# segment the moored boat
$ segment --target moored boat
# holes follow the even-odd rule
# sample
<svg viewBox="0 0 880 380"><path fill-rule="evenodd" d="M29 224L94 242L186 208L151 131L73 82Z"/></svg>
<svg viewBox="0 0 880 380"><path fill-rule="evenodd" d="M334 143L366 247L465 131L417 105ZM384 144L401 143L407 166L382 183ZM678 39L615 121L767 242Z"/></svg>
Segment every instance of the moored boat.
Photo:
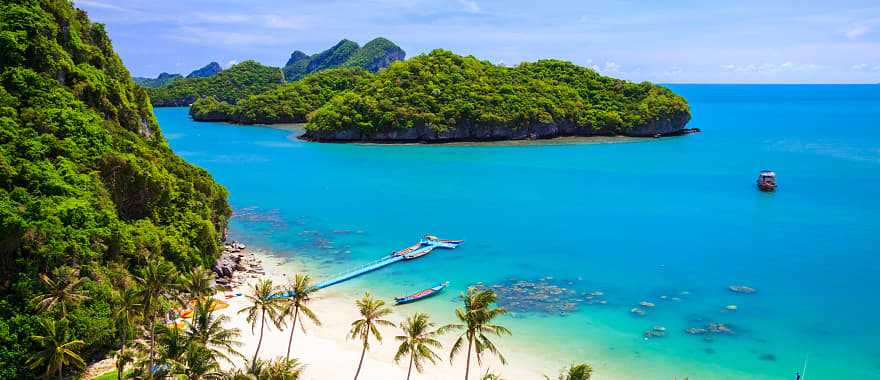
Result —
<svg viewBox="0 0 880 380"><path fill-rule="evenodd" d="M395 301L397 305L405 304L418 301L435 295L439 293L448 286L449 282L447 281L435 286L418 292L404 297L395 297Z"/></svg>
<svg viewBox="0 0 880 380"><path fill-rule="evenodd" d="M777 186L776 181L776 176L775 172L768 170L762 170L759 175L757 181L757 185L760 190L766 192L770 192L775 191Z"/></svg>

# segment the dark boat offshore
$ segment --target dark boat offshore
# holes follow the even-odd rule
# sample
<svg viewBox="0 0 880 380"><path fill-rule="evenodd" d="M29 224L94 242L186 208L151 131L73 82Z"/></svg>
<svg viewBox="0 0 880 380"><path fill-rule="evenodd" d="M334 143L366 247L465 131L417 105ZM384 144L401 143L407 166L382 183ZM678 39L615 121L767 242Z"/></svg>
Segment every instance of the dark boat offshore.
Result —
<svg viewBox="0 0 880 380"><path fill-rule="evenodd" d="M396 297L395 301L397 305L405 304L415 302L435 295L441 292L448 286L449 282L447 281L435 286L404 297Z"/></svg>

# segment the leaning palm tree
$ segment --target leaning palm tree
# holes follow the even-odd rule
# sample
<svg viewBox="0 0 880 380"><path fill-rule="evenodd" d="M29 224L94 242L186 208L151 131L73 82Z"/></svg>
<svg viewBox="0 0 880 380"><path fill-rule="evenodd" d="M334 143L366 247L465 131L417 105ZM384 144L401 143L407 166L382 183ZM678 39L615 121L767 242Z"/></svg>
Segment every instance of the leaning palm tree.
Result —
<svg viewBox="0 0 880 380"><path fill-rule="evenodd" d="M465 308L456 308L456 316L461 323L444 326L440 331L444 333L448 331L462 331L453 344L450 353L450 362L461 350L466 340L467 344L467 355L465 379L468 380L471 355L472 351L475 352L478 364L482 364L482 354L486 351L498 357L502 364L506 364L506 359L487 335L503 336L512 334L507 328L491 323L495 318L507 312L504 308L493 306L497 299L496 293L491 290L479 290L473 287L468 289L467 293L462 293L461 297Z"/></svg>
<svg viewBox="0 0 880 380"><path fill-rule="evenodd" d="M310 309L309 304L312 299L312 296L318 289L313 286L310 276L306 274L296 274L294 280L288 289L289 297L286 302L281 302L282 308L279 318L279 322L283 323L288 317L291 321L291 331L287 351L286 358L290 358L290 353L295 329L298 321L303 332L305 332L305 328L300 313L313 322L316 325L320 327L321 323L314 312Z"/></svg>
<svg viewBox="0 0 880 380"><path fill-rule="evenodd" d="M383 318L391 314L392 310L386 306L384 300L374 299L369 293L365 293L364 297L356 302L361 318L352 323L349 335L349 339L356 339L362 341L362 351L356 373L354 379L356 380L361 370L365 353L369 348L369 337L372 335L380 343L382 338L377 326L395 326L394 323Z"/></svg>
<svg viewBox="0 0 880 380"><path fill-rule="evenodd" d="M61 318L67 318L68 307L77 305L88 298L81 289L84 279L79 276L79 270L68 267L62 267L53 272L53 277L50 277L46 274L39 274L40 280L47 289L46 293L39 295L33 299L35 305L35 309L39 312L45 312L60 308L61 314Z"/></svg>
<svg viewBox="0 0 880 380"><path fill-rule="evenodd" d="M590 380L592 374L593 368L588 364L582 364L574 364L569 367L563 369L557 378L559 380ZM545 375L546 380L550 380L550 378Z"/></svg>
<svg viewBox="0 0 880 380"><path fill-rule="evenodd" d="M267 316L274 321L278 319L279 309L279 298L271 297L277 290L270 279L264 279L252 285L250 293L245 296L251 305L241 309L238 313L247 313L247 321L252 325L252 334L258 323L260 326L260 333L258 342L252 363L252 368L256 368L258 356L263 337Z"/></svg>
<svg viewBox="0 0 880 380"><path fill-rule="evenodd" d="M190 342L194 342L199 344L212 353L213 357L222 359L232 364L233 362L228 355L243 357L235 348L242 344L237 340L241 332L236 328L226 328L222 326L229 322L229 317L215 314L213 310L218 301L208 296L204 301L196 303L191 321L187 321L187 329L186 334Z"/></svg>
<svg viewBox="0 0 880 380"><path fill-rule="evenodd" d="M409 368L407 374L407 380L410 379L412 369L415 364L416 371L420 373L424 371L424 361L429 361L434 364L439 357L431 348L442 348L441 343L435 339L439 334L437 331L430 331L434 324L429 322L429 316L424 313L418 313L407 318L400 327L404 335L398 335L395 339L401 342L397 352L394 358L395 362L399 364L400 359L407 355L409 356Z"/></svg>
<svg viewBox="0 0 880 380"><path fill-rule="evenodd" d="M212 284L215 277L214 272L201 266L199 266L192 269L189 273L185 274L181 282L181 290L187 295L183 301L187 302L192 301L197 301L214 294L214 288Z"/></svg>
<svg viewBox="0 0 880 380"><path fill-rule="evenodd" d="M149 344L146 376L149 380L153 378L152 374L155 363L156 341L156 321L165 310L165 301L172 298L172 293L175 289L175 283L178 277L175 267L160 256L148 257L145 264L134 278L139 285L143 314L149 334Z"/></svg>
<svg viewBox="0 0 880 380"><path fill-rule="evenodd" d="M54 374L57 374L57 378L61 380L64 367L71 365L81 368L85 368L85 361L75 352L86 344L81 340L69 340L67 328L68 324L67 320L63 319L57 322L49 319L45 319L40 322L43 331L42 335L37 335L30 337L42 348L29 360L28 364L31 369L45 368L42 378L47 379Z"/></svg>

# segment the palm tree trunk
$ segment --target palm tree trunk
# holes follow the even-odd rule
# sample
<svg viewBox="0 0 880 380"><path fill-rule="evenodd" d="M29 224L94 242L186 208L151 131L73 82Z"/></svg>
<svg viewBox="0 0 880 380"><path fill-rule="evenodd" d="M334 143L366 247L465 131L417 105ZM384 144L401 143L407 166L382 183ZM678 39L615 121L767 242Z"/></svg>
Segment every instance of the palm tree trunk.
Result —
<svg viewBox="0 0 880 380"><path fill-rule="evenodd" d="M407 375L407 380L409 380L411 375L412 368L414 359L414 352L411 352L409 367Z"/></svg>
<svg viewBox="0 0 880 380"><path fill-rule="evenodd" d="M261 345L263 337L263 335L265 324L265 308L262 312L261 317L261 328L257 346L252 363L252 371L256 371L256 362Z"/></svg>
<svg viewBox="0 0 880 380"><path fill-rule="evenodd" d="M63 366L59 365L57 373L58 375L58 380L63 380L62 373Z"/></svg>
<svg viewBox="0 0 880 380"><path fill-rule="evenodd" d="M364 358L365 352L367 347L366 340L365 341L363 347L362 352L357 370L355 375L354 380L357 380L357 378L361 369Z"/></svg>
<svg viewBox="0 0 880 380"><path fill-rule="evenodd" d="M299 308L298 305L295 309L295 313L293 319L291 332L288 345L286 357L288 360L290 356L291 345L292 347L292 341L295 330L296 323L298 318L298 312Z"/></svg>
<svg viewBox="0 0 880 380"><path fill-rule="evenodd" d="M117 355L116 363L117 373L117 380L122 380L123 378L123 373L124 365L119 365L122 363L120 355ZM126 340L127 340L124 336L123 339L122 345L120 350L120 354L124 354L125 352L126 344ZM127 335L127 332L122 335Z"/></svg>
<svg viewBox="0 0 880 380"><path fill-rule="evenodd" d="M469 367L471 355L472 347L472 339L468 339L468 347L467 356L466 367L465 380L468 380L469 372Z"/></svg>
<svg viewBox="0 0 880 380"><path fill-rule="evenodd" d="M153 379L153 369L155 362L155 325L151 318L150 325L150 343L149 358L148 379Z"/></svg>

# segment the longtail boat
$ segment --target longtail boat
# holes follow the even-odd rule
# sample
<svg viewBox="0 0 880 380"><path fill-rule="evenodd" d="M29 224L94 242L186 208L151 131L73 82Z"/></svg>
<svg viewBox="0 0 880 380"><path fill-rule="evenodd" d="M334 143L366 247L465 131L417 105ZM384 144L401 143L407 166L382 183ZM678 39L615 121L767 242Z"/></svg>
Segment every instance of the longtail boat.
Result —
<svg viewBox="0 0 880 380"><path fill-rule="evenodd" d="M439 293L449 285L448 281L438 285L404 297L396 297L395 300L397 305L405 304L421 300L422 299L430 297Z"/></svg>
<svg viewBox="0 0 880 380"><path fill-rule="evenodd" d="M766 192L770 192L775 191L777 187L776 180L776 173L772 171L766 170L762 170L759 174L757 185L760 190Z"/></svg>

